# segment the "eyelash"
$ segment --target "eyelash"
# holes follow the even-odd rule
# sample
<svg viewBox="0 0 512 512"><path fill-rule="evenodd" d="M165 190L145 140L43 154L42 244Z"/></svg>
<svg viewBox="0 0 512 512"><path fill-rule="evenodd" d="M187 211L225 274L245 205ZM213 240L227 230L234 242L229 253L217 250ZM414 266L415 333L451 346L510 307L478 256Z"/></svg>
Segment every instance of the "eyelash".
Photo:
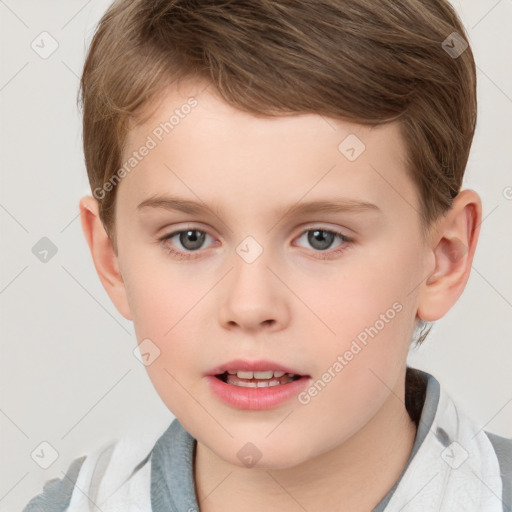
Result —
<svg viewBox="0 0 512 512"><path fill-rule="evenodd" d="M350 245L353 241L353 239L348 237L339 231L323 229L323 228L314 227L302 231L298 238L300 238L306 233L314 231L322 231L322 232L335 235L343 244L338 249L331 251L325 250L327 251L314 250L312 251L318 254L318 258L323 260L330 259L344 252ZM209 236L206 231L192 227L189 228L175 231L167 235L162 236L158 240L162 245L166 251L178 260L192 260L200 257L200 254L195 255L194 253L199 253L199 250L186 253L173 249L166 243L175 236L188 231L197 231L205 234Z"/></svg>

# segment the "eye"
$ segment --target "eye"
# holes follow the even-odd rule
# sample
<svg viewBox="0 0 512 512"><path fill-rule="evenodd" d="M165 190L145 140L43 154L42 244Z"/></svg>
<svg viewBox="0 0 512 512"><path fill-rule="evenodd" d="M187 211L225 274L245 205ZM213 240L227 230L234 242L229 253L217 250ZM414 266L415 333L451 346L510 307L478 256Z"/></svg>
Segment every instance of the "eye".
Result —
<svg viewBox="0 0 512 512"><path fill-rule="evenodd" d="M207 236L208 237L212 238L204 231L197 229L186 229L173 232L160 238L159 241L163 244L165 249L177 257L183 259L192 258L196 256L188 254L187 253L198 251L202 246ZM172 247L177 245L180 250L176 250ZM171 242L176 237L176 241L171 243Z"/></svg>
<svg viewBox="0 0 512 512"><path fill-rule="evenodd" d="M309 229L305 231L300 235L299 240L305 236L306 236L308 243L317 251L326 251L337 238L340 240L339 249L334 251L330 251L326 256L322 255L319 257L328 257L341 252L347 248L347 245L353 240L341 233L341 232L318 228L313 229Z"/></svg>
<svg viewBox="0 0 512 512"><path fill-rule="evenodd" d="M199 229L189 228L190 229L178 230L163 236L159 239L166 251L178 259L193 259L200 256L199 249L201 249L207 237L213 238L204 231ZM299 240L307 235L307 241L314 249L317 257L324 259L332 257L344 251L350 244L353 240L340 232L336 231L319 228L305 230L299 237ZM338 249L327 252L337 238L339 241ZM192 254L195 252L199 254Z"/></svg>

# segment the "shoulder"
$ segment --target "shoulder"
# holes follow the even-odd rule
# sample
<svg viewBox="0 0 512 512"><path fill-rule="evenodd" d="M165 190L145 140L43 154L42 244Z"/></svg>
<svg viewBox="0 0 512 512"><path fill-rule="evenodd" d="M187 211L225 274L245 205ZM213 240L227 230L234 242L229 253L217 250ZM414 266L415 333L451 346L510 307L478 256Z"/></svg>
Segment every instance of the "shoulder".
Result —
<svg viewBox="0 0 512 512"><path fill-rule="evenodd" d="M434 494L442 500L443 510L457 511L468 510L484 510L488 512L512 512L512 440L483 430L466 410L457 402L452 399L446 390L433 375L415 370L426 384L425 393L418 430L409 466L403 475L400 484L402 493L407 497L410 488L418 488L419 484L430 484L429 478L433 479L429 492L416 498L416 504L420 499L431 500ZM398 499L393 496L394 502L390 510L399 509L395 506ZM425 510L441 510L430 504ZM437 485L437 489L433 490L433 485ZM422 401L421 396L416 399Z"/></svg>
<svg viewBox="0 0 512 512"><path fill-rule="evenodd" d="M495 434L485 431L493 447L498 459L500 463L500 467L502 471L512 478L512 438L508 438Z"/></svg>
<svg viewBox="0 0 512 512"><path fill-rule="evenodd" d="M44 484L43 491L32 499L25 507L22 512L63 512L68 508L76 481L81 468L87 456L83 456L73 460L69 466L65 475L62 479L55 478L48 481Z"/></svg>
<svg viewBox="0 0 512 512"><path fill-rule="evenodd" d="M143 436L129 434L117 439L112 439L102 445L88 454L74 459L70 464L63 478L56 478L48 481L44 484L43 491L31 499L22 512L58 512L88 510L88 505L91 501L99 505L105 501L128 482L126 487L129 491L133 486L130 478L135 475L148 474L147 467L145 472L138 471L150 461L154 439ZM121 492L117 494L121 497L125 493Z"/></svg>
<svg viewBox="0 0 512 512"><path fill-rule="evenodd" d="M491 442L503 469L511 473L512 470L512 438L508 438L492 433L485 431L486 434Z"/></svg>
<svg viewBox="0 0 512 512"><path fill-rule="evenodd" d="M489 432L485 432L491 443L499 463L503 487L502 499L505 512L512 512L512 438L506 438Z"/></svg>

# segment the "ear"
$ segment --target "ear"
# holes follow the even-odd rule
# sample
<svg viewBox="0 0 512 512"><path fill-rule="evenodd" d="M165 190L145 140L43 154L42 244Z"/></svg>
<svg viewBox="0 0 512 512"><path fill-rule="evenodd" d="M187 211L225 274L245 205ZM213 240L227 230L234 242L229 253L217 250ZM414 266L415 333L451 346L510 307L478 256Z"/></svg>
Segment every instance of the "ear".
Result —
<svg viewBox="0 0 512 512"><path fill-rule="evenodd" d="M102 284L115 306L122 316L129 320L132 320L131 313L129 307L126 290L119 267L118 257L115 252L110 239L107 234L99 215L99 205L97 200L91 196L83 196L79 202L82 229L91 253L95 267Z"/></svg>
<svg viewBox="0 0 512 512"><path fill-rule="evenodd" d="M436 228L430 242L435 261L435 266L426 282L420 297L417 315L422 320L431 322L439 319L445 315L455 303L462 293L468 280L479 234L482 215L480 198L477 193L471 190L463 190L454 199L452 207Z"/></svg>

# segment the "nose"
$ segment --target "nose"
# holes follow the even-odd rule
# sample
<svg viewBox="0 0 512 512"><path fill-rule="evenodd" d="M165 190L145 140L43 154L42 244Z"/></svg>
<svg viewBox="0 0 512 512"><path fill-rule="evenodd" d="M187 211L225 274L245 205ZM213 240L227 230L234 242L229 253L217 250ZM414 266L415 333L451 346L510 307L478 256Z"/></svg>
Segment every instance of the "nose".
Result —
<svg viewBox="0 0 512 512"><path fill-rule="evenodd" d="M289 321L290 316L289 299L289 292L278 277L272 263L264 252L254 261L249 263L237 255L234 259L234 267L227 277L219 309L219 320L222 326L229 329L238 328L245 331L255 332L262 329L276 331L285 328Z"/></svg>

